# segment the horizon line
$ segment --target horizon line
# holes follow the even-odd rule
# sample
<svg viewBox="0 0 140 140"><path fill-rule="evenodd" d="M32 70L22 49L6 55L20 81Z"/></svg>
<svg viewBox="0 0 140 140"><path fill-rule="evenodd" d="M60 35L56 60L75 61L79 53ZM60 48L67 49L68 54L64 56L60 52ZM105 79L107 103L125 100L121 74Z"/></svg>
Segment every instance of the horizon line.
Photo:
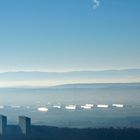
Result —
<svg viewBox="0 0 140 140"><path fill-rule="evenodd" d="M85 83L72 83L60 84L45 86L37 86L29 85L15 86L0 86L0 89L7 88L30 88L28 89L33 88L38 88L36 89L41 88L52 88L64 86L69 85L82 85L86 84L84 85L97 84L140 84L140 80L139 82L100 82L102 83L98 82L94 83L95 82Z"/></svg>
<svg viewBox="0 0 140 140"><path fill-rule="evenodd" d="M112 69L114 68L110 69L87 69L75 70L77 69L73 70L63 70L65 71L61 70L54 71L52 70L53 71L49 70L34 70L36 69L32 70L3 70L1 71L0 69L0 74L4 73L8 73L12 72L10 73L14 72L12 73L21 72L41 72L56 73L63 73L78 72L85 72L83 71L87 72L91 72L104 71L117 71L132 70L140 70L140 67L136 67L138 68L134 67L132 68L120 68Z"/></svg>

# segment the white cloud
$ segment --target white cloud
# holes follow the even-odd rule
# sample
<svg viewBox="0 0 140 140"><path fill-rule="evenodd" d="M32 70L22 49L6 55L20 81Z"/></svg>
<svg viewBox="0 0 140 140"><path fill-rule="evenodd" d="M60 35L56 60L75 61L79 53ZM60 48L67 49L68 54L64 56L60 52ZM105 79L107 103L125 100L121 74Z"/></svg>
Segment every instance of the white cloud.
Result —
<svg viewBox="0 0 140 140"><path fill-rule="evenodd" d="M100 5L100 0L93 0L93 5L94 3L93 8L95 9L99 7Z"/></svg>

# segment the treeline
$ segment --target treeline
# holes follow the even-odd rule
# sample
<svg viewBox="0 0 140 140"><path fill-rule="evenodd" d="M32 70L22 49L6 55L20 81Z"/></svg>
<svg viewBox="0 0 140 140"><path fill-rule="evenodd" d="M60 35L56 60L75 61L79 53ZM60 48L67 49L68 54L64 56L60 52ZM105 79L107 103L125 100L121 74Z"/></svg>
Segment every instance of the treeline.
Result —
<svg viewBox="0 0 140 140"><path fill-rule="evenodd" d="M15 130L14 133L10 133L5 135L6 136L0 136L0 140L12 140L10 139L19 140L140 140L140 129L132 128L112 128L114 127L108 128L103 128L93 129L89 128L85 129L67 128L62 128L43 126L32 126L31 131L26 135L24 135L18 132L17 134Z"/></svg>

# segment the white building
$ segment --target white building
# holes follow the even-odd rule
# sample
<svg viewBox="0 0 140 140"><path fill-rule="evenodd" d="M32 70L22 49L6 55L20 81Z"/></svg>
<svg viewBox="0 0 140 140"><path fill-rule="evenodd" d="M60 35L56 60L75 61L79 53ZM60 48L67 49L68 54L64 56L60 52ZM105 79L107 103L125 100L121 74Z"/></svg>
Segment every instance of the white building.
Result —
<svg viewBox="0 0 140 140"><path fill-rule="evenodd" d="M71 110L75 110L76 109L76 105L67 105L69 106L65 106L65 109Z"/></svg>
<svg viewBox="0 0 140 140"><path fill-rule="evenodd" d="M109 106L110 105L100 104L96 106L99 108L108 108Z"/></svg>
<svg viewBox="0 0 140 140"><path fill-rule="evenodd" d="M81 108L86 109L91 109L91 106L88 106L84 105L86 106L81 106Z"/></svg>
<svg viewBox="0 0 140 140"><path fill-rule="evenodd" d="M113 107L123 108L125 106L122 104L112 104Z"/></svg>

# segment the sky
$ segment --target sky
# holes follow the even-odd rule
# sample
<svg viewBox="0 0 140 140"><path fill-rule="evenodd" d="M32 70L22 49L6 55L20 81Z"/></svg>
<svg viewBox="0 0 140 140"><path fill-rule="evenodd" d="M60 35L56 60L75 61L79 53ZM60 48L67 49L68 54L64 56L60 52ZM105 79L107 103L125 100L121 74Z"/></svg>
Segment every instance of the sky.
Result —
<svg viewBox="0 0 140 140"><path fill-rule="evenodd" d="M66 71L89 70L117 69L140 68L140 4L140 0L0 0L0 71L16 71L21 70L34 71Z"/></svg>

